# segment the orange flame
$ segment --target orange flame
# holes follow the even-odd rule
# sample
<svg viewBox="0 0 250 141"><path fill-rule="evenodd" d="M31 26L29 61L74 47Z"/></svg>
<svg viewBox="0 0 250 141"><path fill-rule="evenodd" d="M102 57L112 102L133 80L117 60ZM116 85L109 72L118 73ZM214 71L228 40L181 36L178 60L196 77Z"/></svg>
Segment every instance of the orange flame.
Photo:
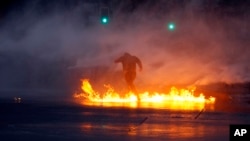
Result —
<svg viewBox="0 0 250 141"><path fill-rule="evenodd" d="M194 96L195 86L190 89L180 89L180 90L174 87L173 86L168 94L164 93L160 93L156 92L152 94L148 92L146 92L138 94L140 98L139 102L135 93L131 92L127 93L124 97L121 97L119 93L118 93L109 85L104 85L107 89L107 91L103 94L101 94L95 91L92 87L88 80L89 79L83 79L82 82L82 87L81 87L84 93L77 94L73 94L75 99L80 99L81 103L86 104L92 103L92 104L96 105L100 104L104 106L113 106L118 103L123 103L123 107L129 104L130 107L137 107L136 103L144 103L139 106L148 107L153 107L152 103L157 105L159 105L155 107L162 107L167 106L171 108L171 107L175 109L191 109L195 107L199 109L205 106L205 104L214 104L216 99L215 98L210 96L207 100L205 97L202 93L198 96Z"/></svg>

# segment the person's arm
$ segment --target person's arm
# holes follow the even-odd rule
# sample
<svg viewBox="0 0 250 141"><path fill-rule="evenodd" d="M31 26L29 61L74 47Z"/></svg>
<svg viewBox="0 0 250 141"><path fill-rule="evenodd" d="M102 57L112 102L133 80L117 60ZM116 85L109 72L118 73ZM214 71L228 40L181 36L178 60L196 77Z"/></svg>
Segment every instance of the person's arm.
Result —
<svg viewBox="0 0 250 141"><path fill-rule="evenodd" d="M142 66L141 60L140 59L136 57L136 62L139 67L139 71L142 71L143 67Z"/></svg>

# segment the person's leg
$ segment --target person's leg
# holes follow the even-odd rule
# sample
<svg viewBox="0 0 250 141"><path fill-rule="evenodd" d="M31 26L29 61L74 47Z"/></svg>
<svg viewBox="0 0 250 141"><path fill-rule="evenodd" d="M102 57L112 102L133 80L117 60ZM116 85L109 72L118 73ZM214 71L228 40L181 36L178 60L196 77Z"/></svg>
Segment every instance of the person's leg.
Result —
<svg viewBox="0 0 250 141"><path fill-rule="evenodd" d="M136 95L138 100L140 100L139 95L136 88L134 84L135 76L136 78L136 73L134 72L130 72L126 74L125 77L129 90L130 91L131 91Z"/></svg>
<svg viewBox="0 0 250 141"><path fill-rule="evenodd" d="M130 73L126 73L125 76L126 84L127 82L128 91L133 91L132 89L132 85L133 81L132 83Z"/></svg>

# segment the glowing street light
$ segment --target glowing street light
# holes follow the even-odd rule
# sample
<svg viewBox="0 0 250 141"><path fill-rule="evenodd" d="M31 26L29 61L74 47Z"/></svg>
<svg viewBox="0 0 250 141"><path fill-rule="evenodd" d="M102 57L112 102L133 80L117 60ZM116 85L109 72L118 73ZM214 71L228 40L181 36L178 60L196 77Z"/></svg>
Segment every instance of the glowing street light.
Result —
<svg viewBox="0 0 250 141"><path fill-rule="evenodd" d="M177 28L176 27L175 23L171 22L169 23L168 23L167 27L169 31L173 31Z"/></svg>
<svg viewBox="0 0 250 141"><path fill-rule="evenodd" d="M105 16L101 17L101 23L104 24L108 24L109 22L109 18Z"/></svg>
<svg viewBox="0 0 250 141"><path fill-rule="evenodd" d="M109 8L107 7L102 7L100 10L100 20L101 24L105 25L109 24L110 20L110 15Z"/></svg>

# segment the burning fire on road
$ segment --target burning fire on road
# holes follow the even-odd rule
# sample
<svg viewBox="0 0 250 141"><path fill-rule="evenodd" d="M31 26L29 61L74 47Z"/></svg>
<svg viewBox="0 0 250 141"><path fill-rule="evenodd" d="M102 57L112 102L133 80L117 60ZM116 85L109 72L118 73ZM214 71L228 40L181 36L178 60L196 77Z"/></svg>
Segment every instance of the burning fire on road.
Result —
<svg viewBox="0 0 250 141"><path fill-rule="evenodd" d="M81 88L83 92L74 94L74 99L79 103L84 105L99 106L118 106L138 108L166 108L176 110L199 110L203 108L207 105L212 108L217 98L210 96L207 99L203 93L195 94L195 86L190 89L177 89L176 87L172 87L168 93L160 93L156 92L152 93L148 92L139 93L140 100L138 100L136 94L130 92L122 96L117 92L109 85L104 85L107 89L105 93L100 93L94 90L88 79L83 79Z"/></svg>

